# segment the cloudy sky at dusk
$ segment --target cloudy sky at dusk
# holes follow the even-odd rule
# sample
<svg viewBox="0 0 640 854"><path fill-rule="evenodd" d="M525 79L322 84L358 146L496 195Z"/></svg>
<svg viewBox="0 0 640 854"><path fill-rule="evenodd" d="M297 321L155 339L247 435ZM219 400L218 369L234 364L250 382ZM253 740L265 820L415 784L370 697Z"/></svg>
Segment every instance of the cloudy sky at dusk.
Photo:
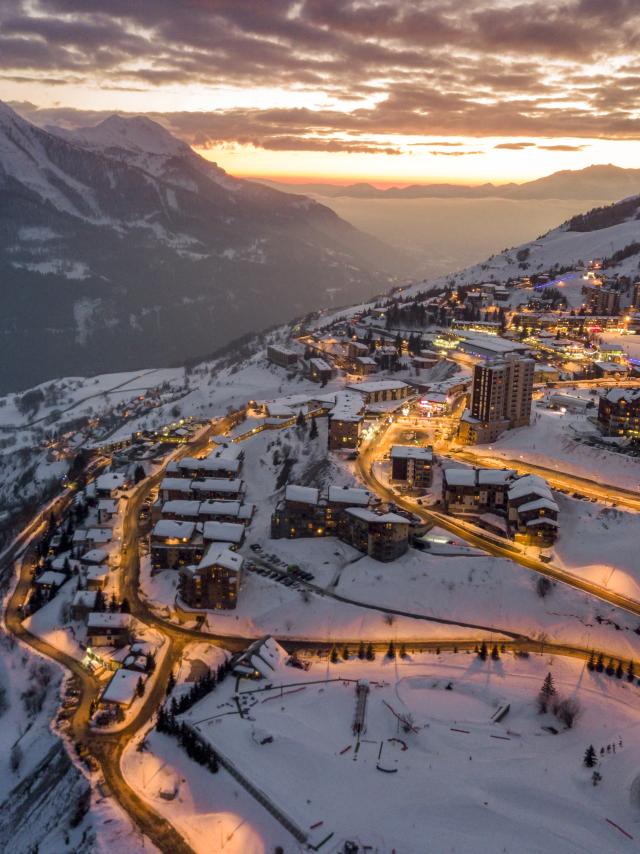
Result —
<svg viewBox="0 0 640 854"><path fill-rule="evenodd" d="M640 3L634 0L333 0L57 0L2 0L0 7L0 96L37 124L89 125L115 112L149 114L234 174L404 183L449 180L464 182L527 180L560 169L603 163L640 167Z"/></svg>

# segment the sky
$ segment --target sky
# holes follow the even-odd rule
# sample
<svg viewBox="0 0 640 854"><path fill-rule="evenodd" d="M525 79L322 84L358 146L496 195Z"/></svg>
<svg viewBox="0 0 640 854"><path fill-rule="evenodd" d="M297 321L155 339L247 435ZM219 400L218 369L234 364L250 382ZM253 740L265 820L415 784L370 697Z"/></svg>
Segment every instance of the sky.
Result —
<svg viewBox="0 0 640 854"><path fill-rule="evenodd" d="M0 96L33 122L71 127L93 124L114 113L150 115L232 174L341 183L367 180L379 185L440 182L471 183L525 181L562 169L577 169L599 162L639 168L640 114L640 0L274 0L46 0L0 0Z"/></svg>

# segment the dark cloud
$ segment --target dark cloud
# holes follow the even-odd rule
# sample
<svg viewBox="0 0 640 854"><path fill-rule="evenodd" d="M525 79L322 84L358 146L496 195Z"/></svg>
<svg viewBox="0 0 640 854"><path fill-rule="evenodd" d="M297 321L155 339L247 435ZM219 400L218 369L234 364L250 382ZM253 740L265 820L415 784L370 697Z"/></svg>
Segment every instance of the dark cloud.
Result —
<svg viewBox="0 0 640 854"><path fill-rule="evenodd" d="M537 148L541 150L551 151L558 152L574 152L581 151L588 147L587 145L554 144L556 145L538 145Z"/></svg>
<svg viewBox="0 0 640 854"><path fill-rule="evenodd" d="M11 82L41 81L62 88L65 82L118 91L142 91L164 86L203 85L323 92L336 101L359 105L349 109L227 109L222 111L174 112L155 117L195 145L252 144L266 149L397 153L398 146L384 137L402 134L410 145L448 148L455 143L411 141L411 137L509 137L499 148L516 150L535 145L518 138L588 137L640 139L637 104L640 97L640 6L636 0L460 0L201 0L137 2L129 0L5 0L0 5L0 76ZM72 125L85 123L86 113L51 113L30 111L40 122L62 120ZM546 150L580 150L578 145L570 149L539 146Z"/></svg>
<svg viewBox="0 0 640 854"><path fill-rule="evenodd" d="M521 141L519 142L515 142L501 143L494 146L494 149L515 150L520 150L537 145L533 142Z"/></svg>

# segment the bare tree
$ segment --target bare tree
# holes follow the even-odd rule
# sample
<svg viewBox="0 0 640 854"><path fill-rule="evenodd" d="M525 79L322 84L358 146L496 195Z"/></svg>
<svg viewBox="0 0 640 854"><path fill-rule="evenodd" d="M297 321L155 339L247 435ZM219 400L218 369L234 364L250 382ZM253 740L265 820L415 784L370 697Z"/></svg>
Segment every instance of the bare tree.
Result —
<svg viewBox="0 0 640 854"><path fill-rule="evenodd" d="M581 713L581 707L579 702L576 698L570 697L559 701L554 711L557 717L567 728L571 728Z"/></svg>

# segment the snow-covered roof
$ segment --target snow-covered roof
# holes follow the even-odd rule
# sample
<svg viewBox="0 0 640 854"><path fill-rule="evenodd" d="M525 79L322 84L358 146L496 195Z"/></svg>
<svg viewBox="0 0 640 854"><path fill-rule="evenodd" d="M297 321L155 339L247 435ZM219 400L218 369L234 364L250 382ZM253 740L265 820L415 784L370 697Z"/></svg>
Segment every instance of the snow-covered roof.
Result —
<svg viewBox="0 0 640 854"><path fill-rule="evenodd" d="M431 461L433 457L433 451L431 447L406 446L394 445L391 449L391 458L404 459L416 459L426 461Z"/></svg>
<svg viewBox="0 0 640 854"><path fill-rule="evenodd" d="M110 528L92 528L87 531L87 539L90 539L98 543L105 543L111 541L113 534L113 530Z"/></svg>
<svg viewBox="0 0 640 854"><path fill-rule="evenodd" d="M111 628L125 628L129 627L132 618L130 614L115 612L93 612L88 615L87 624L88 628L96 629Z"/></svg>
<svg viewBox="0 0 640 854"><path fill-rule="evenodd" d="M109 574L109 567L105 564L90 566L87 570L85 574L87 581L100 581L105 579Z"/></svg>
<svg viewBox="0 0 640 854"><path fill-rule="evenodd" d="M319 500L319 489L312 487L308 487L292 484L288 484L285 489L285 500L298 503L317 505Z"/></svg>
<svg viewBox="0 0 640 854"><path fill-rule="evenodd" d="M231 516L238 517L240 514L241 505L240 501L234 500L205 500L200 505L199 516Z"/></svg>
<svg viewBox="0 0 640 854"><path fill-rule="evenodd" d="M152 537L171 539L178 539L189 540L192 536L195 529L195 522L188 521L184 521L161 519L156 524L152 532Z"/></svg>
<svg viewBox="0 0 640 854"><path fill-rule="evenodd" d="M72 605L76 606L80 605L89 608L93 608L95 604L96 596L97 595L96 591L80 590L76 592L72 601Z"/></svg>
<svg viewBox="0 0 640 854"><path fill-rule="evenodd" d="M517 511L520 513L538 510L541 509L547 509L552 511L559 512L558 505L553 500L546 498L541 498L519 506Z"/></svg>
<svg viewBox="0 0 640 854"><path fill-rule="evenodd" d="M203 530L203 536L205 540L218 542L241 543L245 532L245 528L243 524L225 522L209 521L204 523Z"/></svg>
<svg viewBox="0 0 640 854"><path fill-rule="evenodd" d="M195 492L206 491L225 493L239 493L242 488L242 480L238 479L214 478L206 478L200 481L191 481L191 491Z"/></svg>
<svg viewBox="0 0 640 854"><path fill-rule="evenodd" d="M187 478L167 477L161 481L160 490L165 490L180 491L185 493L189 493L191 489L191 483Z"/></svg>
<svg viewBox="0 0 640 854"><path fill-rule="evenodd" d="M593 364L601 370L606 373L627 373L630 369L625 365L618 363L606 361L597 361Z"/></svg>
<svg viewBox="0 0 640 854"><path fill-rule="evenodd" d="M121 668L115 672L108 685L102 695L102 701L112 703L129 706L135 697L138 682L141 677L140 672Z"/></svg>
<svg viewBox="0 0 640 854"><path fill-rule="evenodd" d="M120 488L125 484L126 479L124 473L108 472L98 476L95 481L95 486L98 491L109 491Z"/></svg>
<svg viewBox="0 0 640 854"><path fill-rule="evenodd" d="M242 569L243 559L241 555L217 544L212 544L209 548L198 566L193 568L196 571L207 567L218 566L237 572Z"/></svg>
<svg viewBox="0 0 640 854"><path fill-rule="evenodd" d="M540 526L547 525L553 527L559 527L559 523L555 520L549 517L537 517L526 522L527 527L536 526Z"/></svg>
<svg viewBox="0 0 640 854"><path fill-rule="evenodd" d="M316 370L321 371L331 371L331 366L324 359L317 357L309 359L310 363Z"/></svg>
<svg viewBox="0 0 640 854"><path fill-rule="evenodd" d="M528 494L532 494L553 500L552 494L545 480L538 475L528 474L516 479L510 487L508 495L510 500L515 500Z"/></svg>
<svg viewBox="0 0 640 854"><path fill-rule="evenodd" d="M447 484L451 486L475 486L502 485L507 483L516 473L512 470L482 469L452 468L448 468L443 470L443 476Z"/></svg>
<svg viewBox="0 0 640 854"><path fill-rule="evenodd" d="M629 402L634 402L640 399L640 389L637 388L633 389L623 389L615 388L607 391L604 397L609 403L618 403L623 399Z"/></svg>
<svg viewBox="0 0 640 854"><path fill-rule="evenodd" d="M331 417L343 421L358 421L362 420L363 403L362 396L353 392L341 391L335 395L335 404L331 410Z"/></svg>
<svg viewBox="0 0 640 854"><path fill-rule="evenodd" d="M270 677L278 665L283 664L287 657L286 652L272 637L268 636L252 643L245 652L240 655L236 661L233 669L250 674L255 670L263 677Z"/></svg>
<svg viewBox="0 0 640 854"><path fill-rule="evenodd" d="M47 570L35 579L34 583L40 585L49 585L55 587L61 586L66 580L66 574L51 570Z"/></svg>
<svg viewBox="0 0 640 854"><path fill-rule="evenodd" d="M404 388L408 388L407 383L397 380L381 380L377 381L369 381L358 383L350 384L346 386L347 389L363 393L374 393L377 391L390 391Z"/></svg>
<svg viewBox="0 0 640 854"><path fill-rule="evenodd" d="M368 506L371 499L371 494L368 490L357 488L349 487L329 486L328 493L328 499L330 503L336 503L347 504L350 506Z"/></svg>
<svg viewBox="0 0 640 854"><path fill-rule="evenodd" d="M392 512L383 513L379 513L360 507L350 507L345 511L349 514L364 521L371 523L409 524L409 519Z"/></svg>
<svg viewBox="0 0 640 854"><path fill-rule="evenodd" d="M99 549L93 549L83 554L80 560L84 563L95 564L105 564L108 560L108 553Z"/></svg>
<svg viewBox="0 0 640 854"><path fill-rule="evenodd" d="M118 508L118 504L117 500L113 499L100 499L97 506L98 511L103 511L107 513L113 514L117 513Z"/></svg>
<svg viewBox="0 0 640 854"><path fill-rule="evenodd" d="M166 501L162 507L162 514L172 514L197 518L199 512L200 502L196 500L180 499Z"/></svg>

